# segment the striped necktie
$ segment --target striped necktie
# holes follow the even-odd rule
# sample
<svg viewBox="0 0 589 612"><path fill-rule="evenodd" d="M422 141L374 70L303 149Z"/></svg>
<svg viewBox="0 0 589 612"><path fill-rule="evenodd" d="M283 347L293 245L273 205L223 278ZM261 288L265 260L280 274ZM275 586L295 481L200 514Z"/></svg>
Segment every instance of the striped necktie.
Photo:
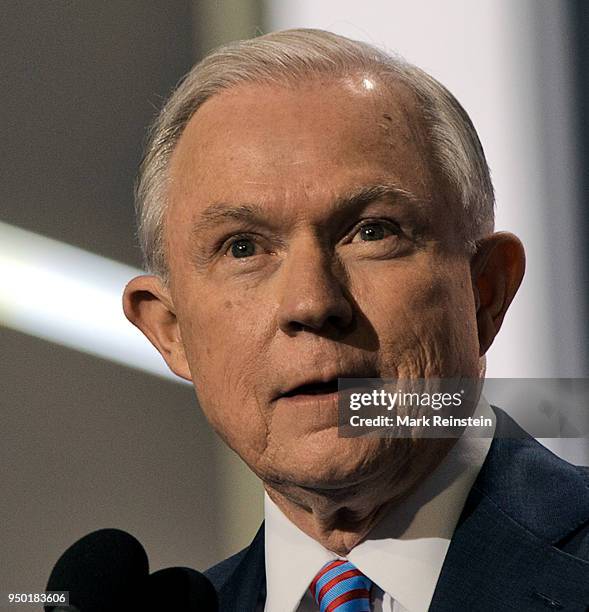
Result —
<svg viewBox="0 0 589 612"><path fill-rule="evenodd" d="M311 594L319 606L321 612L370 612L370 590L373 583L348 561L342 560L336 560L327 563L318 573L309 587Z"/></svg>

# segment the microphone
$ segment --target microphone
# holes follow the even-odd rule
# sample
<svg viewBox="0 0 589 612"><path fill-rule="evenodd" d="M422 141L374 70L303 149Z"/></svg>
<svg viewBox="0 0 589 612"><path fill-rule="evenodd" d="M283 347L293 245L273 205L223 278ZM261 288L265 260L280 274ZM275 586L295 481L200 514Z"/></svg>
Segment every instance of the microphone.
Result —
<svg viewBox="0 0 589 612"><path fill-rule="evenodd" d="M160 612L167 609L177 612L217 612L218 608L216 591L205 576L192 569L180 567L163 569L149 575L149 566L146 552L138 540L126 532L116 529L101 529L85 536L68 548L58 560L50 576L46 591L69 591L69 605L44 605L45 612L126 612L131 611Z"/></svg>
<svg viewBox="0 0 589 612"><path fill-rule="evenodd" d="M210 581L202 574L192 569L185 567L173 567L160 570L150 575L148 581L147 598L148 610L158 611L171 610L181 612L218 612L218 601L216 592Z"/></svg>
<svg viewBox="0 0 589 612"><path fill-rule="evenodd" d="M125 532L117 529L101 529L85 536L68 548L58 560L49 578L47 586L47 591L69 591L69 610L73 605L78 612L103 612L110 610L121 612L129 608L129 597L148 577L148 559L144 549L137 539ZM46 606L44 612L53 612L57 609L68 609L68 606Z"/></svg>

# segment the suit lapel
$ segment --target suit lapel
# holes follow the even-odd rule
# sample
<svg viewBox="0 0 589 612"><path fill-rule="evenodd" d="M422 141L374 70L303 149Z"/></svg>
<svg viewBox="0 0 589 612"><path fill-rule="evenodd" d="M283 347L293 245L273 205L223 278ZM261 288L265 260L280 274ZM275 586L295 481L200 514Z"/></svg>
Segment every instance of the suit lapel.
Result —
<svg viewBox="0 0 589 612"><path fill-rule="evenodd" d="M587 477L581 469L564 463L538 444L501 411L497 411L497 432L484 465L468 498L450 546L430 608L431 612L441 612L460 609L481 611L514 610L577 610L585 612L589 609L589 562L566 553L559 549L568 536L589 522L589 497Z"/></svg>
<svg viewBox="0 0 589 612"><path fill-rule="evenodd" d="M456 531L447 555L430 608L432 612L463 610L491 611L506 610L536 610L557 609L586 611L589 605L589 563L560 551L548 543L537 538L499 510L493 502L478 491L472 491L466 516Z"/></svg>
<svg viewBox="0 0 589 612"><path fill-rule="evenodd" d="M259 601L264 602L266 591L265 578L264 523L262 523L254 539L239 563L218 592L219 606L219 612L255 612Z"/></svg>

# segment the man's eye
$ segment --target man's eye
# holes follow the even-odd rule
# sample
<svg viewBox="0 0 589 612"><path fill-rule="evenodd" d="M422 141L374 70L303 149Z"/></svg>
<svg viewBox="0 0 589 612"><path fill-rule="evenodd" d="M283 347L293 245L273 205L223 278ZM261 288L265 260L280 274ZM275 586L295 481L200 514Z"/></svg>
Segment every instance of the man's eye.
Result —
<svg viewBox="0 0 589 612"><path fill-rule="evenodd" d="M252 256L256 254L256 245L251 239L247 238L240 238L231 242L226 254L230 255L234 258L243 258Z"/></svg>
<svg viewBox="0 0 589 612"><path fill-rule="evenodd" d="M390 224L382 222L370 222L372 223L367 223L360 227L356 234L354 236L351 242L357 242L378 241L392 235L396 235L399 233L397 229Z"/></svg>

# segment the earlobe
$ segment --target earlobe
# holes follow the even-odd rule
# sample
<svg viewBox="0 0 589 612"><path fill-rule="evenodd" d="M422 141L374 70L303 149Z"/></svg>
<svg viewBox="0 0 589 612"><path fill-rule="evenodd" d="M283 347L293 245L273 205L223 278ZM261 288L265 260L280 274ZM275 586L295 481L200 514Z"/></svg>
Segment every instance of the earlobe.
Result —
<svg viewBox="0 0 589 612"><path fill-rule="evenodd" d="M141 331L154 346L162 356L171 370L179 376L191 382L191 376L186 357L178 322L169 293L158 277L150 275L134 277L125 288L123 296L123 309L127 319Z"/></svg>
<svg viewBox="0 0 589 612"><path fill-rule="evenodd" d="M491 345L501 326L505 315L522 281L525 269L525 253L521 241L514 235L508 232L498 232L481 240L477 250L471 261L471 272L476 311L480 350L480 356L484 355Z"/></svg>

